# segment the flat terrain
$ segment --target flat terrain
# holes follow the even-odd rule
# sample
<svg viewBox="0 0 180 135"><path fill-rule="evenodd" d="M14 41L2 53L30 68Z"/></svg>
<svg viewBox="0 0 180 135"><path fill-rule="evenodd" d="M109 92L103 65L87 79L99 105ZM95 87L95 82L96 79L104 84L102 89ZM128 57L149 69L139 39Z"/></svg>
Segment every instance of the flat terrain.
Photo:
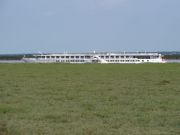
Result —
<svg viewBox="0 0 180 135"><path fill-rule="evenodd" d="M180 135L180 64L130 64L122 65L112 64L106 65L86 64L82 65L64 64L0 64L0 135Z"/></svg>

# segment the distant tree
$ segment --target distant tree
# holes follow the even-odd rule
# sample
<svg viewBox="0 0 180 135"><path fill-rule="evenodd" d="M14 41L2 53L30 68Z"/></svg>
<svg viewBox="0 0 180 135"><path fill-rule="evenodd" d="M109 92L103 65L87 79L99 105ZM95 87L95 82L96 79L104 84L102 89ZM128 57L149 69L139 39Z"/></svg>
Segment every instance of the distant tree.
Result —
<svg viewBox="0 0 180 135"><path fill-rule="evenodd" d="M180 59L180 55L164 55L163 58L166 59Z"/></svg>

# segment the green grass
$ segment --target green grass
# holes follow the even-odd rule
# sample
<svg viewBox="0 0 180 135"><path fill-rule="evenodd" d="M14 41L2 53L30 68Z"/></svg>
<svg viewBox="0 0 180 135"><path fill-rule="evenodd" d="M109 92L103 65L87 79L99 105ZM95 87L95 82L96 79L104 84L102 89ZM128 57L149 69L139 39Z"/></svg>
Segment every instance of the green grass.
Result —
<svg viewBox="0 0 180 135"><path fill-rule="evenodd" d="M112 64L106 65L86 64L82 65L74 64L0 64L0 135L180 135L180 64L134 64L120 65Z"/></svg>

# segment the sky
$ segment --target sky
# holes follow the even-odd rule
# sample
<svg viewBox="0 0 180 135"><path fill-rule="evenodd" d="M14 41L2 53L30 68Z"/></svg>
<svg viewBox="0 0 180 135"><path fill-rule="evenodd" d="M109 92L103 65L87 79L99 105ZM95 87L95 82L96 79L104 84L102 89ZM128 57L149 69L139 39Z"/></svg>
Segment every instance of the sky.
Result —
<svg viewBox="0 0 180 135"><path fill-rule="evenodd" d="M0 54L9 53L21 53L54 52L80 52L103 51L117 52L122 51L180 51L180 0L0 0Z"/></svg>

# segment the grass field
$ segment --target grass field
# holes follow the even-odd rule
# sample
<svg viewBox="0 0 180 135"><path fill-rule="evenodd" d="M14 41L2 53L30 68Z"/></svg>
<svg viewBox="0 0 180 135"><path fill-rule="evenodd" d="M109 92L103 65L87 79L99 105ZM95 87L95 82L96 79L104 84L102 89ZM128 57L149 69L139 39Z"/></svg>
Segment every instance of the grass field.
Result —
<svg viewBox="0 0 180 135"><path fill-rule="evenodd" d="M0 135L180 135L180 64L133 64L121 65L111 64L105 65L87 64L73 64L0 64Z"/></svg>

